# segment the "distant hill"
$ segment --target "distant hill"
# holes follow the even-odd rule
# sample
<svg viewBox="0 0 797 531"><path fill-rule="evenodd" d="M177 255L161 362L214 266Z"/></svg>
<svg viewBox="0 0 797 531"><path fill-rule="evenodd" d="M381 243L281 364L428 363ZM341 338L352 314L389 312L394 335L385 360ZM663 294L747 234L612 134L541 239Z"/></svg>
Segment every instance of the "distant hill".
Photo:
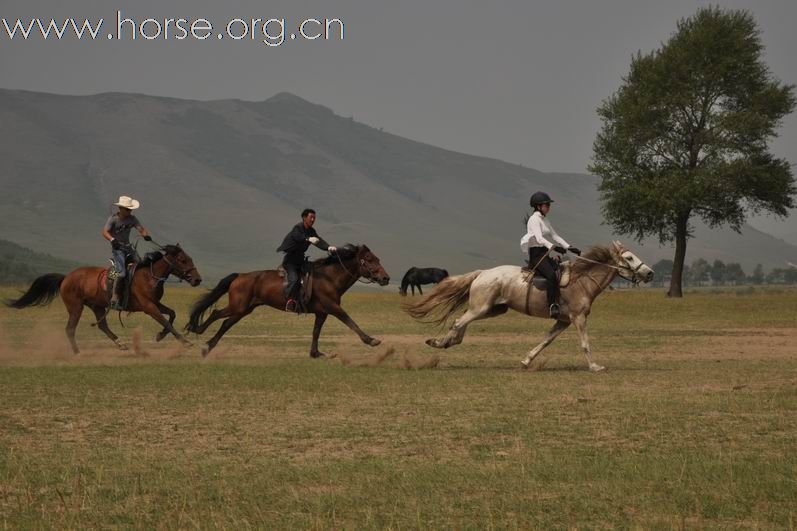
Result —
<svg viewBox="0 0 797 531"><path fill-rule="evenodd" d="M318 210L317 230L331 243L368 243L395 279L412 265L444 267L453 273L521 261L518 242L525 229L523 222L530 193L545 189L556 201L550 218L561 234L582 248L594 243L607 243L617 237L602 222L594 176L546 173L496 160L453 152L393 135L337 115L327 108L284 92L262 102L227 100L205 102L115 93L76 97L0 89L0 236L34 249L47 249L55 254L103 264L110 250L99 232L119 194L135 196L143 203L138 216L159 243L181 243L206 277L217 278L228 272L274 267L280 260L276 247L307 205ZM797 248L747 226L741 236L729 230L712 231L698 224L688 250L687 262L699 256L739 263L750 270L759 262L771 269L797 257ZM672 250L650 242L632 246L649 263L673 255Z"/></svg>
<svg viewBox="0 0 797 531"><path fill-rule="evenodd" d="M35 252L29 249L5 240L0 240L0 283L15 283L26 282L46 273L67 273L78 266L77 263L54 257L48 254Z"/></svg>

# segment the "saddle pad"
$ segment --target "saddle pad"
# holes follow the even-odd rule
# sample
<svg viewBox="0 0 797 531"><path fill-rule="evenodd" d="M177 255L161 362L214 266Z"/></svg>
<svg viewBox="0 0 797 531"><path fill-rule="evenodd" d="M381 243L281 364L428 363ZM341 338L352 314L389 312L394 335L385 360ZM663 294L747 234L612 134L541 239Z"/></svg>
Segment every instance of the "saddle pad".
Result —
<svg viewBox="0 0 797 531"><path fill-rule="evenodd" d="M563 288L569 284L571 275L571 266L570 262L564 261L559 264L559 271L560 279L559 286ZM534 286L540 289L544 290L547 282L545 278L535 274L533 281ZM523 271L527 274L525 279L528 283L528 274L531 271L527 268L523 268Z"/></svg>

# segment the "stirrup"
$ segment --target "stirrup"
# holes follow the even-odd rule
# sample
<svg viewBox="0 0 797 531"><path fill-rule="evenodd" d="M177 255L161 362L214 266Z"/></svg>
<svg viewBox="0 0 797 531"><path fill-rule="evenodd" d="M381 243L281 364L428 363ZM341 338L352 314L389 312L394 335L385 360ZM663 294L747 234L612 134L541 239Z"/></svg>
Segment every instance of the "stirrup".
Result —
<svg viewBox="0 0 797 531"><path fill-rule="evenodd" d="M291 298L287 301L285 309L286 312L296 313L298 305L296 300Z"/></svg>
<svg viewBox="0 0 797 531"><path fill-rule="evenodd" d="M124 309L120 301L121 300L111 300L109 304L109 308L112 310L120 310L118 311L124 310Z"/></svg>
<svg viewBox="0 0 797 531"><path fill-rule="evenodd" d="M549 309L549 313L550 317L554 318L558 318L560 315L560 308L559 304L555 303L554 303L550 305Z"/></svg>

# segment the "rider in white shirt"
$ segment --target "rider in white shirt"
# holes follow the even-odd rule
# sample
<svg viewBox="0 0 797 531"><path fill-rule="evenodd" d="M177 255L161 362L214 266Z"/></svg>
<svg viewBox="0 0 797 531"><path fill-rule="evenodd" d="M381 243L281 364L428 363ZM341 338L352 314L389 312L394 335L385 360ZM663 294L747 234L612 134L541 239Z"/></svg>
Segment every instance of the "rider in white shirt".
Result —
<svg viewBox="0 0 797 531"><path fill-rule="evenodd" d="M560 308L558 303L559 297L559 287L556 275L557 264L549 255L551 250L563 254L568 251L580 256L581 252L578 248L570 246L567 241L557 234L547 218L552 200L547 193L538 191L533 194L530 199L530 205L534 210L527 223L527 232L520 241L521 249L524 255L528 254L529 266L546 279L547 295L550 316L555 319L559 318Z"/></svg>

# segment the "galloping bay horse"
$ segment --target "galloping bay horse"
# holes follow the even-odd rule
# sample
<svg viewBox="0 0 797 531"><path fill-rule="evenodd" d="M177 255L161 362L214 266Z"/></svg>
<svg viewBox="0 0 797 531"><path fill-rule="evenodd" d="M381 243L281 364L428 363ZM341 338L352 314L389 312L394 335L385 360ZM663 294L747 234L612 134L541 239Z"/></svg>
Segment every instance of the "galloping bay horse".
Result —
<svg viewBox="0 0 797 531"><path fill-rule="evenodd" d="M505 265L482 271L477 271L445 279L425 298L416 303L405 306L405 310L415 319L442 325L459 309L468 304L468 310L460 318L456 319L445 337L427 340L427 344L436 348L446 348L462 343L468 324L473 321L503 314L511 308L515 311L537 317L549 318L545 291L530 286L526 281L524 272L520 267ZM593 301L618 276L635 283L648 282L653 278L653 271L633 253L617 242L608 247L598 246L594 247L572 265L570 280L566 287L561 288L561 314L542 342L527 354L521 363L524 368L528 368L534 358L571 324L575 324L590 370L596 372L605 369L592 361L586 324Z"/></svg>
<svg viewBox="0 0 797 531"><path fill-rule="evenodd" d="M328 257L315 261L313 265L311 296L307 305L307 312L316 314L310 354L314 358L324 356L318 349L318 341L322 327L329 314L335 316L356 333L365 344L377 347L381 342L363 332L341 306L341 296L361 277L383 286L389 284L389 277L377 258L366 245L356 246L348 245L339 249ZM223 335L242 318L259 306L266 305L285 311L286 300L283 290L283 279L275 269L245 273L233 273L226 277L211 291L195 303L186 330L200 335L216 320L225 319L218 331L203 347L202 352L204 357L215 347ZM214 309L206 320L202 322L205 312L226 293L229 293L227 306L221 309Z"/></svg>
<svg viewBox="0 0 797 531"><path fill-rule="evenodd" d="M60 293L69 315L66 332L74 353L78 355L79 351L75 338L75 332L84 307L89 307L96 317L98 327L122 350L128 349L109 328L106 317L110 300L105 281L107 269L100 267L81 267L66 275L52 273L38 277L21 297L6 304L10 307L20 309L32 306L43 306L48 304ZM170 332L185 345L191 345L173 326L175 312L161 303L165 281L171 274L186 281L192 286L200 285L201 277L190 257L177 245L166 245L161 251L149 254L137 267L131 281L127 312L145 312L165 328L155 336L159 342ZM168 315L168 321L163 314Z"/></svg>

